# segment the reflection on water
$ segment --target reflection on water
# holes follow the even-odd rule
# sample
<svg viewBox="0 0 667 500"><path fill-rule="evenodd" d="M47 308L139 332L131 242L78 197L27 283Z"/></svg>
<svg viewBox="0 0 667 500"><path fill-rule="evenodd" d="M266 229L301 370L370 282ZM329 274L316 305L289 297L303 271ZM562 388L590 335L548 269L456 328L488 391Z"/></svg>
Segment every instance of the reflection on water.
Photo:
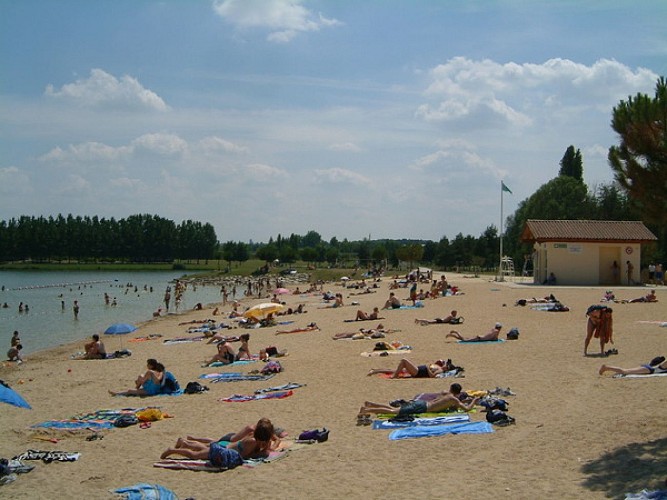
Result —
<svg viewBox="0 0 667 500"><path fill-rule="evenodd" d="M0 348L8 349L13 331L18 329L24 347L23 354L82 339L96 333L102 333L111 323L122 322L138 323L151 319L152 313L160 307L164 308L164 298L167 287L173 285L172 281L182 276L180 272L91 272L3 271L0 276ZM179 307L181 311L191 309L199 302L206 304L221 301L220 287L213 285L194 287L190 285L187 290ZM79 306L78 320L74 316L73 307L75 299ZM172 289L171 313L174 309L173 293Z"/></svg>

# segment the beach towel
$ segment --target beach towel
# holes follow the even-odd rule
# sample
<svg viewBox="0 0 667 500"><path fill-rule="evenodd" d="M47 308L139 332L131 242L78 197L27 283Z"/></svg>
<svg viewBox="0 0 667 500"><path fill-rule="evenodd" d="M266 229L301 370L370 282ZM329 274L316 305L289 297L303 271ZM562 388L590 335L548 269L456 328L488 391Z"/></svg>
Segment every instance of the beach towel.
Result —
<svg viewBox="0 0 667 500"><path fill-rule="evenodd" d="M622 374L616 374L611 378L640 378L659 377L663 377L667 376L667 373L654 373L652 374L630 374L626 375Z"/></svg>
<svg viewBox="0 0 667 500"><path fill-rule="evenodd" d="M275 376L275 373L263 375L264 374L246 374L238 372L231 372L229 373L203 374L198 378L202 379L208 379L211 383L226 382L249 381L265 381Z"/></svg>
<svg viewBox="0 0 667 500"><path fill-rule="evenodd" d="M432 426L466 422L470 422L470 416L467 414L455 414L457 415L452 415L433 417L417 417L410 421L373 420L372 429L394 429L419 426Z"/></svg>
<svg viewBox="0 0 667 500"><path fill-rule="evenodd" d="M291 390L305 386L307 384L294 383L291 382L278 386L271 387L263 389L258 389L253 392L256 394L261 394L269 392L273 392Z"/></svg>
<svg viewBox="0 0 667 500"><path fill-rule="evenodd" d="M282 399L293 395L293 390L284 391L272 392L263 394L241 395L236 394L230 397L224 398L219 398L218 401L227 402L244 402L257 400L272 399Z"/></svg>
<svg viewBox="0 0 667 500"><path fill-rule="evenodd" d="M213 472L222 472L228 469L212 465L209 461L205 460L177 459L165 459L154 463L154 467L176 470L187 470ZM288 449L279 450L270 452L268 457L261 459L254 459L244 460L242 466L246 468L253 468L264 463L272 462L277 460L283 458L292 447Z"/></svg>
<svg viewBox="0 0 667 500"><path fill-rule="evenodd" d="M362 352L360 355L363 357L373 357L393 355L399 354L403 355L404 354L408 354L412 352L411 348L407 349L399 349L382 351L378 351Z"/></svg>
<svg viewBox="0 0 667 500"><path fill-rule="evenodd" d="M142 408L126 408L117 410L113 409L106 409L98 410L94 412L76 415L68 419L54 420L44 422L32 425L31 428L43 428L66 429L72 430L83 429L97 430L114 428L114 423L118 418L129 415L133 416L138 412L152 407L144 407Z"/></svg>
<svg viewBox="0 0 667 500"><path fill-rule="evenodd" d="M659 490L647 490L645 489L638 493L626 493L625 500L667 500L667 489Z"/></svg>
<svg viewBox="0 0 667 500"><path fill-rule="evenodd" d="M457 343L468 344L485 344L502 343L506 341L503 339L498 339L496 340L482 340L476 341L478 340L472 341L468 341L458 340Z"/></svg>
<svg viewBox="0 0 667 500"><path fill-rule="evenodd" d="M119 488L111 491L114 493L121 495L126 500L178 500L178 498L174 492L163 486L157 484L139 483L132 486Z"/></svg>
<svg viewBox="0 0 667 500"><path fill-rule="evenodd" d="M41 460L45 463L50 463L54 461L70 462L78 460L81 454L77 452L51 451L27 450L27 451L14 457L13 460L25 461L26 460Z"/></svg>
<svg viewBox="0 0 667 500"><path fill-rule="evenodd" d="M165 339L163 342L164 345L172 345L186 343L197 342L205 340L207 338L204 336L200 336L196 337L182 337L171 339Z"/></svg>
<svg viewBox="0 0 667 500"><path fill-rule="evenodd" d="M471 434L494 433L493 426L487 422L467 422L463 423L429 426L417 426L398 429L390 433L389 438L391 440L411 439L415 438L441 436L447 434Z"/></svg>
<svg viewBox="0 0 667 500"><path fill-rule="evenodd" d="M260 358L256 357L255 359L240 360L232 362L233 363L214 362L207 365L202 366L204 367L211 367L234 366L240 366L249 364L254 362L258 360Z"/></svg>

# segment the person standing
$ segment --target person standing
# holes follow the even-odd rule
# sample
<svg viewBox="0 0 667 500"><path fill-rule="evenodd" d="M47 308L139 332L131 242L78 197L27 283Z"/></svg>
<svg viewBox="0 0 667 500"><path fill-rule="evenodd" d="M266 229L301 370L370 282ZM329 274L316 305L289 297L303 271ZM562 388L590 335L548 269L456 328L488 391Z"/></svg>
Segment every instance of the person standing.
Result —
<svg viewBox="0 0 667 500"><path fill-rule="evenodd" d="M620 284L620 269L618 264L617 261L613 261L613 263L611 267L612 277L612 282L615 286L616 285Z"/></svg>
<svg viewBox="0 0 667 500"><path fill-rule="evenodd" d="M80 308L77 300L75 300L73 304L73 309L74 319L77 321Z"/></svg>
<svg viewBox="0 0 667 500"><path fill-rule="evenodd" d="M629 260L627 261L626 262L627 282L628 285L634 285L635 283L633 279L633 276L634 266Z"/></svg>
<svg viewBox="0 0 667 500"><path fill-rule="evenodd" d="M648 266L648 279L649 283L653 284L655 279L655 276L656 266L652 261Z"/></svg>

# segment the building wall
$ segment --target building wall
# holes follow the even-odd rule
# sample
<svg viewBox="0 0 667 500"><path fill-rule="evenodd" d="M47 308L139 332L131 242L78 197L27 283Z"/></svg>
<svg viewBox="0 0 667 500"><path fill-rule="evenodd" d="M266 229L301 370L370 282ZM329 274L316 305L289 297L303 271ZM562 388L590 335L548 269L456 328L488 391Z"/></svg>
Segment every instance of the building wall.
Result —
<svg viewBox="0 0 667 500"><path fill-rule="evenodd" d="M634 267L633 279L636 283L640 282L640 259L641 245L637 243L600 243L546 242L544 243L535 243L535 262L534 283L543 283L549 274L553 272L559 285L628 285L626 261L630 261ZM619 270L618 282L613 283L612 264L614 260L618 260Z"/></svg>

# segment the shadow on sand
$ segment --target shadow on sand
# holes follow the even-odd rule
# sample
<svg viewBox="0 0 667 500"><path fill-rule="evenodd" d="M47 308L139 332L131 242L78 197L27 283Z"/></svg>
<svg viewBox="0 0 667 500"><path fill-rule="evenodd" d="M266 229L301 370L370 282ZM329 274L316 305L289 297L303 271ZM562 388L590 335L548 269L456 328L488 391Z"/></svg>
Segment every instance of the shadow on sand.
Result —
<svg viewBox="0 0 667 500"><path fill-rule="evenodd" d="M582 472L589 477L581 484L592 491L606 492L607 496L611 498L625 498L625 493L637 493L644 489L651 490L664 489L667 476L667 437L657 440L641 443L632 443L609 452L594 460L582 466Z"/></svg>

